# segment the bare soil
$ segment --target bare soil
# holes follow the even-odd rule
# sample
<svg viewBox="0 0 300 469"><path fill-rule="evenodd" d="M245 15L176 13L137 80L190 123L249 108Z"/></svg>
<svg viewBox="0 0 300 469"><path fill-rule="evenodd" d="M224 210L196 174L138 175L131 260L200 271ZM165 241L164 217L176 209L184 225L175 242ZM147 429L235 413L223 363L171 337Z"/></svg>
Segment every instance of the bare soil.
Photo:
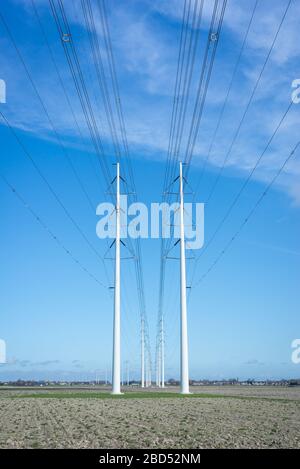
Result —
<svg viewBox="0 0 300 469"><path fill-rule="evenodd" d="M300 388L267 388L224 386L222 387L198 387L195 392L219 394L228 396L219 398L199 397L179 399L175 397L118 399L72 398L45 398L26 397L29 391L20 391L0 390L0 448L7 448L300 448ZM35 391L39 393L46 391Z"/></svg>

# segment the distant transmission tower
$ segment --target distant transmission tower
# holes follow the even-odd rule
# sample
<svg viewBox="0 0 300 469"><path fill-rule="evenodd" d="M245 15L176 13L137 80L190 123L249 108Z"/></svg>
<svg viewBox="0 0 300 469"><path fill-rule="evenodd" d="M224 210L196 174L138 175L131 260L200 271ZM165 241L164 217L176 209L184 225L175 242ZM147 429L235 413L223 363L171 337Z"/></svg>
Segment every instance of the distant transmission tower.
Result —
<svg viewBox="0 0 300 469"><path fill-rule="evenodd" d="M146 377L146 386L149 387L150 387L152 383L151 372L151 364L149 351L148 350L147 359Z"/></svg>
<svg viewBox="0 0 300 469"><path fill-rule="evenodd" d="M157 383L158 387L161 387L161 362L162 364L161 357L161 331L159 331L158 348L158 358L157 375Z"/></svg>
<svg viewBox="0 0 300 469"><path fill-rule="evenodd" d="M158 339L158 335L157 333L157 337L156 354L156 361L155 365L156 375L156 385L158 388L159 384L159 348Z"/></svg>
<svg viewBox="0 0 300 469"><path fill-rule="evenodd" d="M129 362L127 359L126 364L126 371L127 379L126 377L127 385L128 387L130 382L129 373Z"/></svg>

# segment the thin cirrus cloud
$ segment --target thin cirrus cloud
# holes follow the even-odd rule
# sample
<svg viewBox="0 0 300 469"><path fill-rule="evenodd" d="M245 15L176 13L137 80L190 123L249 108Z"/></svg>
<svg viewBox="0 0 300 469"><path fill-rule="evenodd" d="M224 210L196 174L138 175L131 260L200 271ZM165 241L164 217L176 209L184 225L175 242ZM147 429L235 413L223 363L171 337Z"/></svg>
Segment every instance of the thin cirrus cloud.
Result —
<svg viewBox="0 0 300 469"><path fill-rule="evenodd" d="M3 364L3 366L8 367L22 367L20 368L36 366L37 367L47 367L60 364L61 362L60 360L54 359L56 360L35 361L24 359L9 358L6 363Z"/></svg>
<svg viewBox="0 0 300 469"><path fill-rule="evenodd" d="M148 158L161 159L167 150L183 1L159 2L140 1L107 3L112 40L125 115L128 138L132 153ZM300 49L297 20L300 13L300 4L292 1L279 35L236 141L225 164L225 168L242 177L247 176L255 164L291 99L291 83L297 76L297 59ZM224 166L224 160L242 116L288 2L266 0L258 3L252 26L224 114L221 125L208 160L208 168L218 168ZM226 11L211 81L206 100L198 138L194 151L193 165L201 167L207 156L216 124L255 1L247 2L247 8L236 0L228 0ZM0 60L1 68L6 76L9 90L6 114L16 127L44 138L54 140L40 105L29 84L25 84L26 76L7 37L1 41L7 52ZM79 141L74 139L75 127L54 70L49 64L49 57L42 40L38 45L33 41L25 40L27 27L33 27L36 34L38 27L34 21L27 21L24 30L24 44L19 44L43 99L61 134L71 145L81 147ZM266 183L272 178L297 141L300 106L294 105L253 175L254 179ZM82 67L85 71L92 99L98 110L102 106L92 65L92 59L80 4L77 0L73 6L65 5L73 30L73 40L78 49ZM36 0L36 4L47 31L67 89L84 135L86 144L90 145L88 131L50 14L48 3L43 0ZM289 195L295 204L300 204L300 191L298 183L300 168L299 159L296 154L294 160L289 163L276 183L278 189ZM213 2L204 2L203 21L199 37L199 49L195 66L195 78L192 83L190 95L191 103L195 100L198 78L201 67L201 56L206 37ZM110 146L110 134L103 113L97 112L98 125L104 141ZM32 19L31 1L21 0L25 14ZM190 105L184 135L188 135L193 104ZM96 27L101 40L100 22L95 8ZM180 150L184 156L185 139Z"/></svg>

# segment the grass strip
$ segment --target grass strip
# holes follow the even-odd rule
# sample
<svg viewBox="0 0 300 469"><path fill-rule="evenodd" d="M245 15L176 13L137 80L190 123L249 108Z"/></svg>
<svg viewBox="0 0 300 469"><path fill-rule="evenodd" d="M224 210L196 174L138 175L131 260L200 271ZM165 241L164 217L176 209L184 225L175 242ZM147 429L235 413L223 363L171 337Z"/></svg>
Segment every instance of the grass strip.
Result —
<svg viewBox="0 0 300 469"><path fill-rule="evenodd" d="M42 399L72 399L76 398L81 399L115 399L119 400L134 399L163 399L167 398L172 399L196 399L194 398L203 399L229 399L252 400L264 400L285 403L298 403L300 406L300 401L298 400L282 398L275 398L252 396L243 396L203 393L192 393L187 395L183 395L179 393L161 392L129 392L119 395L115 395L105 392L57 392L45 391L47 392L25 394L19 395L9 396L6 398L21 399L31 398Z"/></svg>

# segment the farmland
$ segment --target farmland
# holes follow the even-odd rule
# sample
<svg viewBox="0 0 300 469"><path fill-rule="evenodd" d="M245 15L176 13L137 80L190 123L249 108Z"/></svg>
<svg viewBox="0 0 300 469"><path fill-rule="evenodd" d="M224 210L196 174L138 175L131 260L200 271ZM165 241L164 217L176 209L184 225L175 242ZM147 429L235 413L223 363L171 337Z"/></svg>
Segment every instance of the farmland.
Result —
<svg viewBox="0 0 300 469"><path fill-rule="evenodd" d="M207 387L193 388L194 394L187 397L179 397L173 388L160 393L150 390L144 392L130 391L123 396L112 398L107 390L93 389L5 389L0 389L0 448L7 448L300 448L300 388L276 387L243 387L239 386Z"/></svg>

